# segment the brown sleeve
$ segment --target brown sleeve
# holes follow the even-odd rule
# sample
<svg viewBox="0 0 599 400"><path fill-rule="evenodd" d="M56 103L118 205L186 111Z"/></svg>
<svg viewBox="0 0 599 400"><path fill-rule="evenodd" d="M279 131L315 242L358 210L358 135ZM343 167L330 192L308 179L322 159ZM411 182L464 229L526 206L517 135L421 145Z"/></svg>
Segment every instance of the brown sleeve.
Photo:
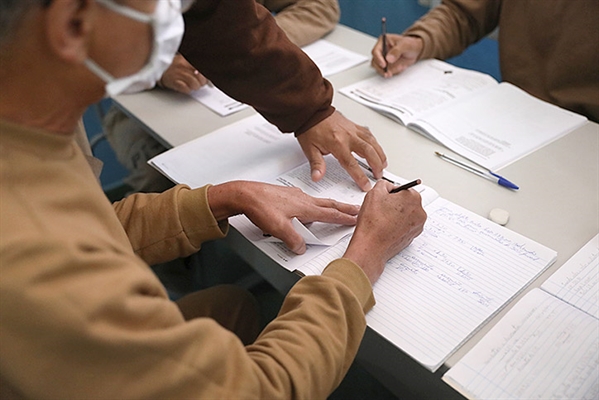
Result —
<svg viewBox="0 0 599 400"><path fill-rule="evenodd" d="M443 59L458 55L470 45L478 41L491 32L498 25L501 0L443 0L441 5L433 9L416 22L403 33L405 35L416 36L423 39L424 45L420 59L434 58Z"/></svg>
<svg viewBox="0 0 599 400"><path fill-rule="evenodd" d="M261 2L266 8L275 13L275 20L292 42L301 47L309 44L319 39L332 30L339 21L340 15L340 8L337 0L265 0Z"/></svg>
<svg viewBox="0 0 599 400"><path fill-rule="evenodd" d="M323 78L317 66L296 46L292 43L278 26L270 12L252 0L205 0L197 2L185 15L186 32L180 50L187 60L223 91L232 97L251 106L282 131L299 134L315 125L333 113L334 109L331 104L333 93L332 85Z"/></svg>

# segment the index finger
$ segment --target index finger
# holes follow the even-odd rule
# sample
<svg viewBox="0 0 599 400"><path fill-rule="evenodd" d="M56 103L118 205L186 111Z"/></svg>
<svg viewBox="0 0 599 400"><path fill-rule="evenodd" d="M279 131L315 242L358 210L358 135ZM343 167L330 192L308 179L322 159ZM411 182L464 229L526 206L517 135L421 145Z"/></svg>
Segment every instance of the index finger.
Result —
<svg viewBox="0 0 599 400"><path fill-rule="evenodd" d="M356 159L349 153L345 153L338 156L334 154L337 159L342 167L347 171L350 176L360 188L363 192L369 191L372 187L371 183L369 179L364 171L359 165Z"/></svg>
<svg viewBox="0 0 599 400"><path fill-rule="evenodd" d="M352 143L351 150L366 160L371 168L371 171L376 179L382 178L383 173L383 169L387 167L387 159L384 151L374 136L368 128L359 126L358 129L358 139Z"/></svg>

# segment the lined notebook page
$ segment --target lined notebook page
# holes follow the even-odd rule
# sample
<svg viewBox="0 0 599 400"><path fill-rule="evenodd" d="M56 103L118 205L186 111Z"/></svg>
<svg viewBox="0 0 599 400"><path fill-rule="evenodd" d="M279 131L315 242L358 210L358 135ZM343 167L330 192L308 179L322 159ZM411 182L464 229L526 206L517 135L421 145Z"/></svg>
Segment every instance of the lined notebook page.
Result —
<svg viewBox="0 0 599 400"><path fill-rule="evenodd" d="M482 399L599 399L599 320L539 289L534 289L517 303L465 357L444 375L443 379L469 398Z"/></svg>
<svg viewBox="0 0 599 400"><path fill-rule="evenodd" d="M405 250L388 262L384 273L374 287L377 304L367 315L367 321L369 326L429 369L434 371L468 338L488 319L498 311L555 260L556 252L496 224L442 198L438 199L425 207L428 217L423 233ZM305 275L319 273L327 263L343 254L348 242L343 242L327 251L301 268Z"/></svg>
<svg viewBox="0 0 599 400"><path fill-rule="evenodd" d="M599 235L596 235L582 248L563 265L542 285L542 289L599 319Z"/></svg>

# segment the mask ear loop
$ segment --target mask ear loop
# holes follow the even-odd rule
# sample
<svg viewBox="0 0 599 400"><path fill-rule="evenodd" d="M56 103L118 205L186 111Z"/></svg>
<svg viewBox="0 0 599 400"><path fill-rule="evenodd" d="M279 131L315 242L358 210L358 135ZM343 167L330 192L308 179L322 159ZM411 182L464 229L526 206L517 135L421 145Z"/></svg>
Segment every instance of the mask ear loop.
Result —
<svg viewBox="0 0 599 400"><path fill-rule="evenodd" d="M140 22L147 23L152 23L154 19L154 15L148 14L142 12L113 2L109 0L96 0L96 3L100 4L109 9L115 12L132 19Z"/></svg>
<svg viewBox="0 0 599 400"><path fill-rule="evenodd" d="M96 0L96 3L100 4L112 11L136 21L152 25L153 26L155 19L154 15L147 14L137 10L115 3L110 0ZM100 66L94 61L88 58L84 62L87 67L104 81L104 82L109 83L117 79Z"/></svg>
<svg viewBox="0 0 599 400"><path fill-rule="evenodd" d="M115 80L115 78L109 73L101 67L95 62L89 58L88 58L84 60L84 63L87 67L90 70L104 81L105 83L109 83Z"/></svg>

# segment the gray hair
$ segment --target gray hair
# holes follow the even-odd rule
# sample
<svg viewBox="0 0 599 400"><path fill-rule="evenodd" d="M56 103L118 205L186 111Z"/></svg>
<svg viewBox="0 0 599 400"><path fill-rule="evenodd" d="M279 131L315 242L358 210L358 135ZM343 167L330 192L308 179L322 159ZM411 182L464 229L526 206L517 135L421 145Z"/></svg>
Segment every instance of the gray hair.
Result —
<svg viewBox="0 0 599 400"><path fill-rule="evenodd" d="M49 0L0 0L0 47L3 47L13 34L27 11L34 6L43 6L48 4Z"/></svg>

